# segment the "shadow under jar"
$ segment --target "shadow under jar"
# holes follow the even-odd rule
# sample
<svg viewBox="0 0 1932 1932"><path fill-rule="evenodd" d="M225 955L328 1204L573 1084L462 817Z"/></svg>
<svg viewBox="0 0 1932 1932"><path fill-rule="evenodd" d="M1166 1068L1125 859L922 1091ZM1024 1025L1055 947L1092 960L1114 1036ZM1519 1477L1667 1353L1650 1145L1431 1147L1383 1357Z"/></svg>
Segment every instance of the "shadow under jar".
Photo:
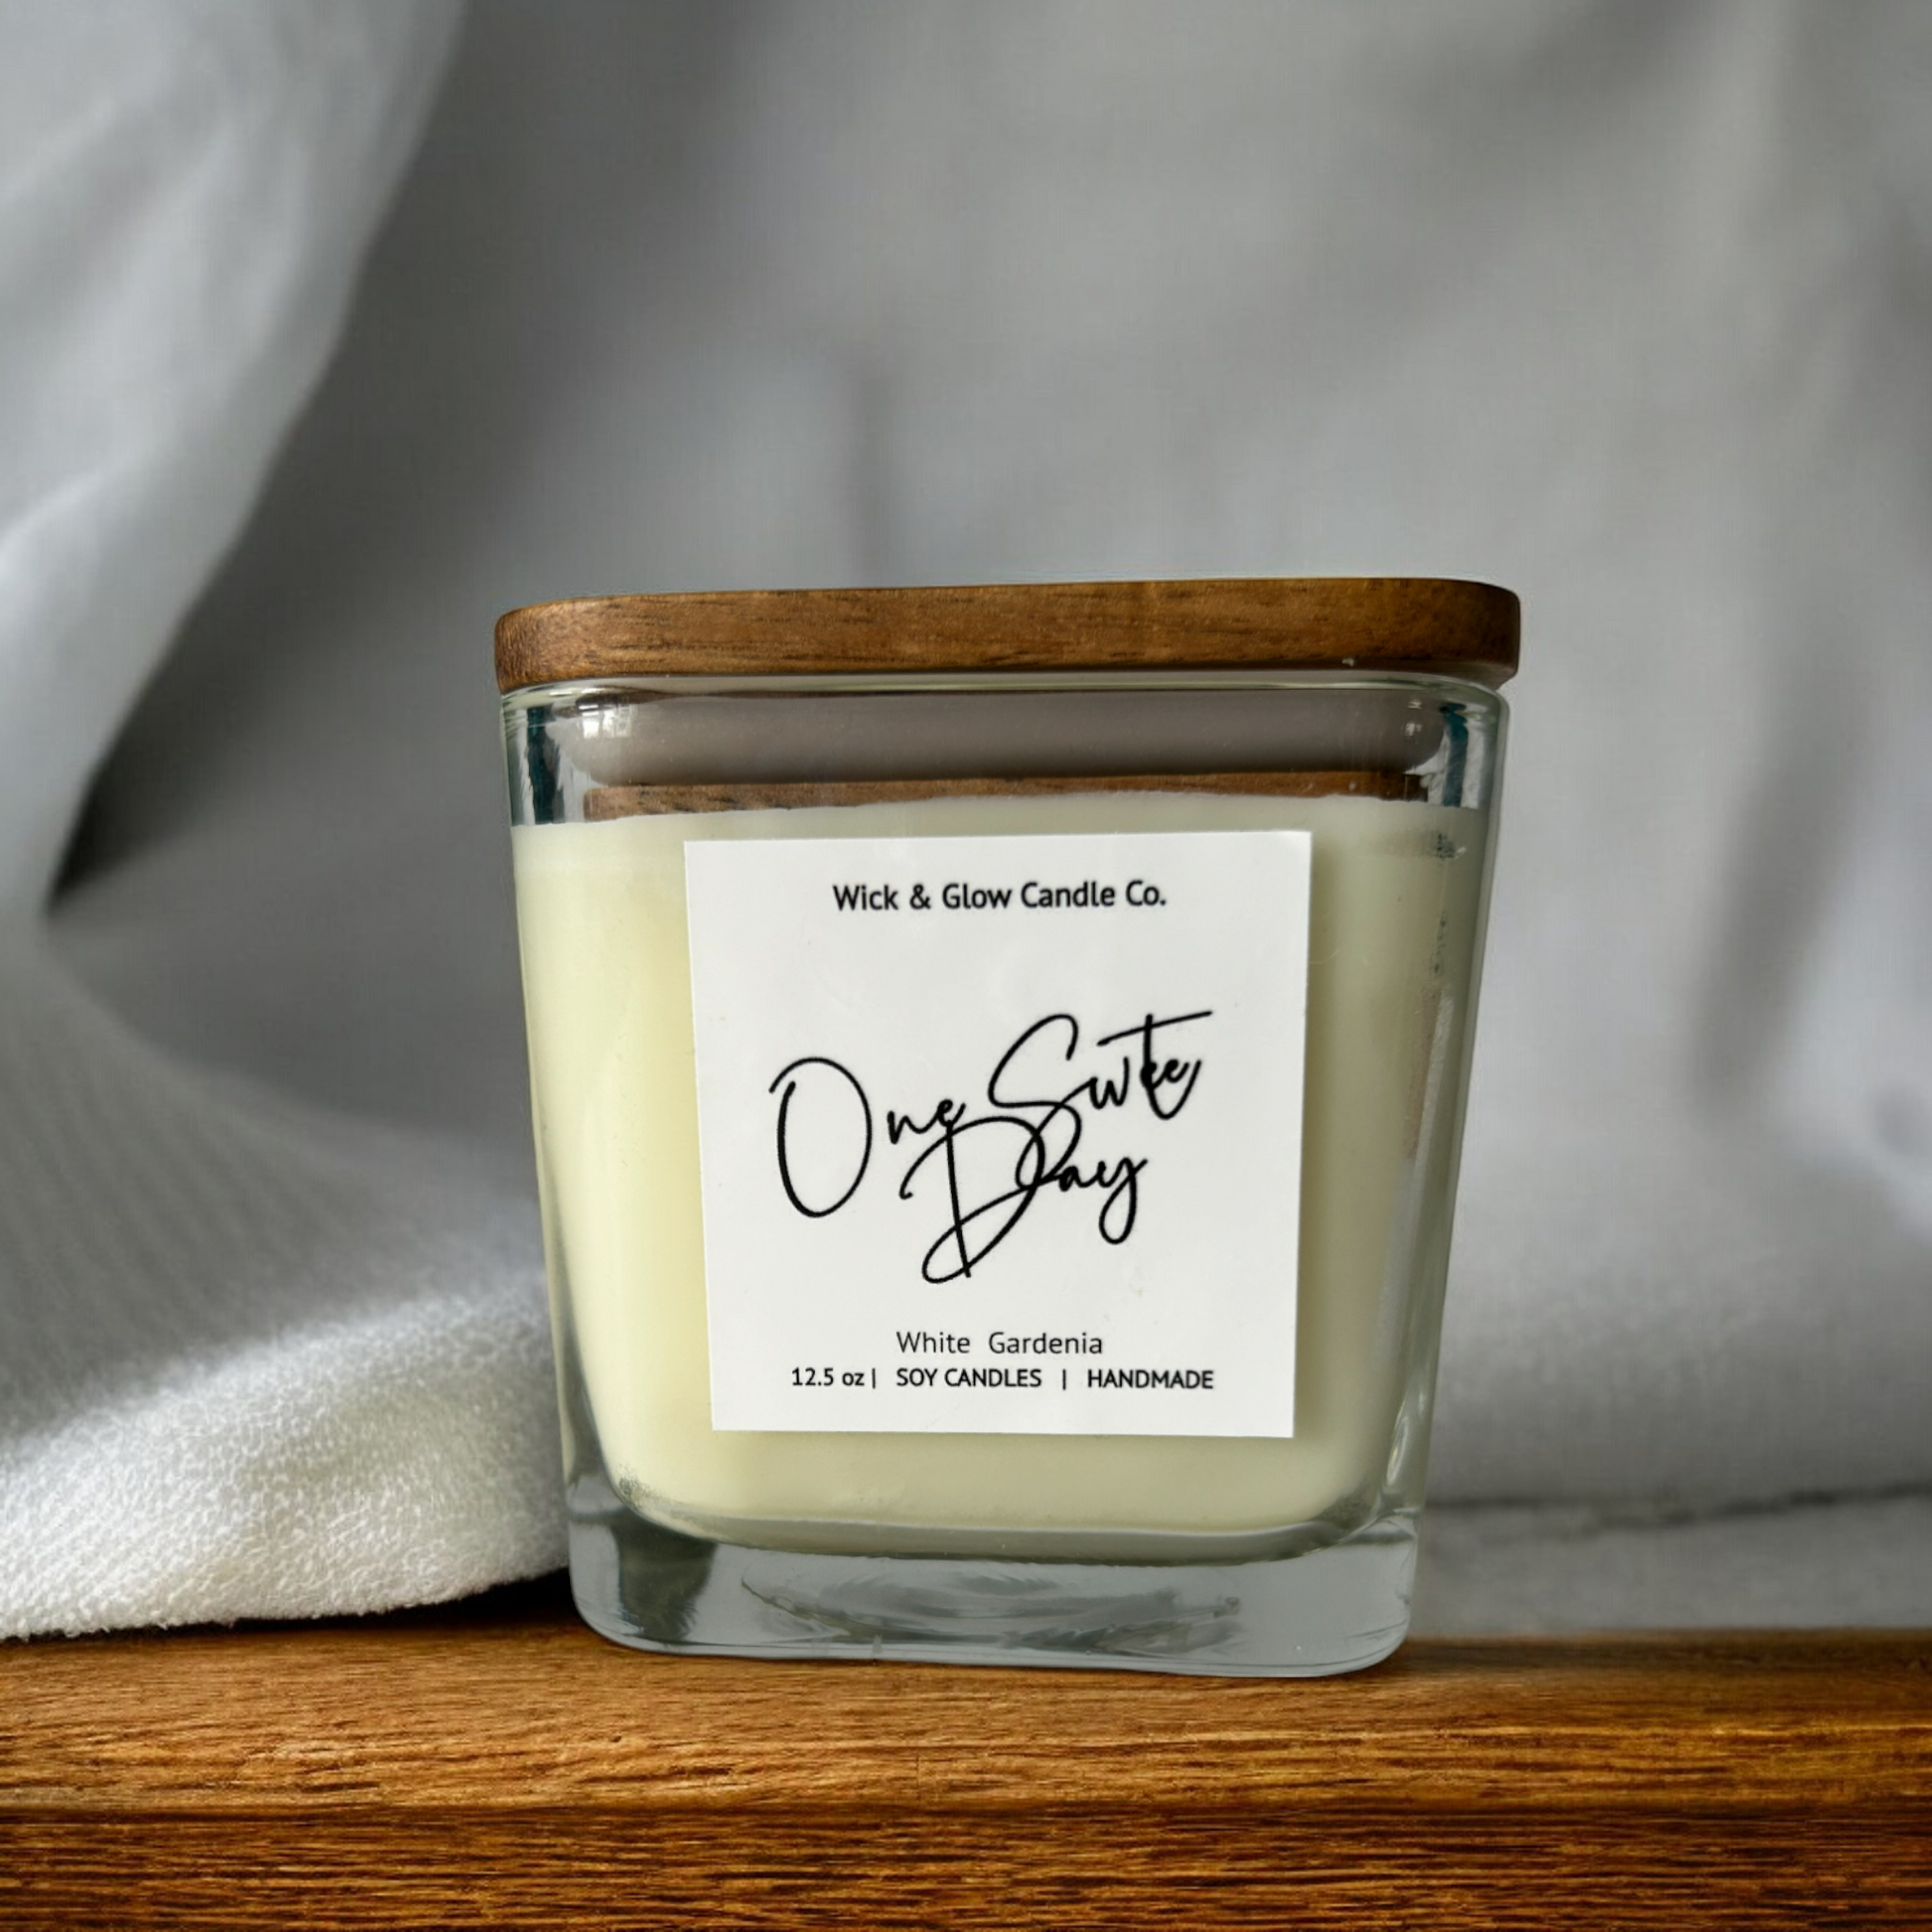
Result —
<svg viewBox="0 0 1932 1932"><path fill-rule="evenodd" d="M1362 578L618 597L519 610L497 626L538 1167L560 1373L573 1588L585 1618L613 1639L653 1649L1294 1675L1353 1669L1388 1655L1406 1634L1479 960L1517 600L1489 585Z"/></svg>

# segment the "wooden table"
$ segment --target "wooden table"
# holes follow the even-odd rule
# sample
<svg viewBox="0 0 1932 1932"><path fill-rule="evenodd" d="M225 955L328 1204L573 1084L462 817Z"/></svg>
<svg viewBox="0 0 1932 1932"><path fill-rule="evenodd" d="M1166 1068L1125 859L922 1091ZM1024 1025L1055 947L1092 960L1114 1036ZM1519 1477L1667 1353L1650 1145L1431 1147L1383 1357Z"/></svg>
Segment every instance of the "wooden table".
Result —
<svg viewBox="0 0 1932 1932"><path fill-rule="evenodd" d="M556 1580L450 1609L357 1621L0 1646L0 1926L650 1927L1311 1927L1932 1925L1932 1636L1881 1634L1416 1642L1368 1674L1303 1682L658 1659L616 1650L578 1625Z"/></svg>

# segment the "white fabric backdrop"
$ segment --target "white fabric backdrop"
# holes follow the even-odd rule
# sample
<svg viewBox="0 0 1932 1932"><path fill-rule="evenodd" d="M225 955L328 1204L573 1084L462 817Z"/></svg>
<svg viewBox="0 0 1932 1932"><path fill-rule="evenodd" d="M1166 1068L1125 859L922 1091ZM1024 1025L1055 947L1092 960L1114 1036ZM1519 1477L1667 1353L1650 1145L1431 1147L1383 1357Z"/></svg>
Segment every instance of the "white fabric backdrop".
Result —
<svg viewBox="0 0 1932 1932"><path fill-rule="evenodd" d="M271 458L335 345L364 247L414 147L457 21L453 9L356 0L263 7L248 0L66 0L0 9L0 656L11 706L0 854L0 1634L369 1606L455 1593L556 1562L554 1405L525 1214L502 1208L470 1157L158 1051L82 993L48 954L39 905L92 771L181 619L252 505ZM172 785L191 788L219 707L178 750Z"/></svg>
<svg viewBox="0 0 1932 1932"><path fill-rule="evenodd" d="M1442 1389L1425 1623L1924 1619L1932 1587L1932 777L1919 744L1932 698L1931 15L1913 5L1464 3L578 5L479 6L327 378L247 529L125 731L95 794L45 948L23 912L4 1015L0 1432L0 1630L381 1606L541 1568L558 1549L486 633L500 608L587 589L1364 569L1489 576L1524 592L1528 625ZM147 5L111 46L173 88L158 113L97 82L101 44L68 8L0 9L0 45L29 47L0 214L0 648L21 692L6 856L25 889L44 878L84 780L301 401L433 80L449 16L427 9ZM106 469L123 431L149 456L118 510L69 481ZM55 164L85 131L117 154L89 198ZM68 268L48 284L31 238L58 228Z"/></svg>

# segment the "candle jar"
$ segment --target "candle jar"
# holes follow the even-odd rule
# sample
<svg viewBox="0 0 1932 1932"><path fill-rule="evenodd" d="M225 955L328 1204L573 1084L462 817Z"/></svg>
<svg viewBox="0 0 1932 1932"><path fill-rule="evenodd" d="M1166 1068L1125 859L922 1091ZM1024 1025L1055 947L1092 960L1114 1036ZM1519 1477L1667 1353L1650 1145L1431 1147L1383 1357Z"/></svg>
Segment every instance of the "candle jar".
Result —
<svg viewBox="0 0 1932 1932"><path fill-rule="evenodd" d="M1516 666L1517 600L1482 584L1369 578L727 594L585 600L512 612L497 628L538 1169L560 1382L573 1590L588 1622L621 1643L677 1651L1313 1675L1371 1664L1401 1642L1408 1620L1505 716L1496 688Z"/></svg>

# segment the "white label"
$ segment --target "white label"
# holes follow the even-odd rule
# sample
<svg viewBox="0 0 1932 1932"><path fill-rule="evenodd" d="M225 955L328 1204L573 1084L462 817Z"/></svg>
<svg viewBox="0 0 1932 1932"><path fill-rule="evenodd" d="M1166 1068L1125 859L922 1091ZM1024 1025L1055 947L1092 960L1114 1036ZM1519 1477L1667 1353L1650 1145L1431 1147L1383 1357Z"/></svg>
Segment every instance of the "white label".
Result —
<svg viewBox="0 0 1932 1932"><path fill-rule="evenodd" d="M718 1430L1288 1437L1293 1431L1311 836L1298 830L1218 833L690 842L685 847L696 1046L713 1424Z"/></svg>

